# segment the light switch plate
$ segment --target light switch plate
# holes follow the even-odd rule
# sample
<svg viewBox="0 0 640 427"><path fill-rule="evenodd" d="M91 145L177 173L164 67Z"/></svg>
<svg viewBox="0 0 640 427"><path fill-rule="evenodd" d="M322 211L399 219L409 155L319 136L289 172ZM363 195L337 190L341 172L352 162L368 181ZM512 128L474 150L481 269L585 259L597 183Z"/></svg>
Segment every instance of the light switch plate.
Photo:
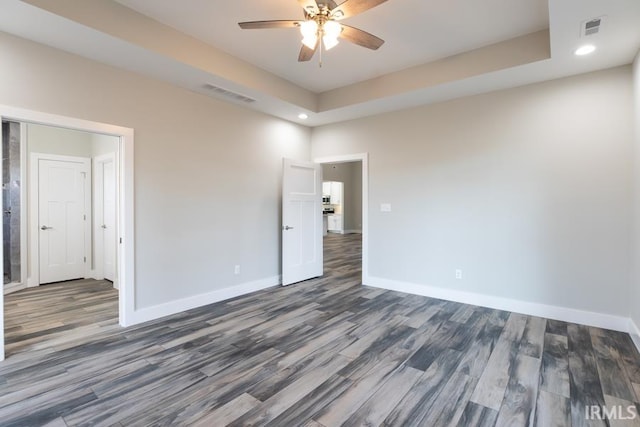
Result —
<svg viewBox="0 0 640 427"><path fill-rule="evenodd" d="M391 204L386 203L382 203L380 206L380 211L383 212L391 212Z"/></svg>

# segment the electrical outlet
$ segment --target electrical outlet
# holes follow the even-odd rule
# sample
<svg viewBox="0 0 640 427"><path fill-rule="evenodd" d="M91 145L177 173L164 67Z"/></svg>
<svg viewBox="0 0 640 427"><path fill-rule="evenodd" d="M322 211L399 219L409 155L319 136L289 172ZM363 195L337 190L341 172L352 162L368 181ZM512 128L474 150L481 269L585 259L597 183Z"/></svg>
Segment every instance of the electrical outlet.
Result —
<svg viewBox="0 0 640 427"><path fill-rule="evenodd" d="M455 278L458 279L462 279L462 270L460 269L456 269L455 272Z"/></svg>
<svg viewBox="0 0 640 427"><path fill-rule="evenodd" d="M382 203L380 206L380 211L383 212L391 212L391 204L387 203Z"/></svg>
<svg viewBox="0 0 640 427"><path fill-rule="evenodd" d="M234 273L235 275L239 275L240 273L240 265L235 265L234 269Z"/></svg>

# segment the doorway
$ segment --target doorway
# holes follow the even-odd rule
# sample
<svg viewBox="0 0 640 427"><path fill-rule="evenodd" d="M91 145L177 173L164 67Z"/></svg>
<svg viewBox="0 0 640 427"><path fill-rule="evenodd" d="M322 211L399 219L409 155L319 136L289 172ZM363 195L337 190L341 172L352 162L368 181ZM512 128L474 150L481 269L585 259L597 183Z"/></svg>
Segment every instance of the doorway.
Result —
<svg viewBox="0 0 640 427"><path fill-rule="evenodd" d="M323 240L323 245L325 252L325 268L341 264L331 254L343 254L339 257L349 257L349 266L354 265L354 255L360 257L361 275L361 283L366 284L368 276L368 154L357 154L314 159L314 161L321 164L323 169L323 183L329 183L323 185L323 230L326 226L327 232Z"/></svg>
<svg viewBox="0 0 640 427"><path fill-rule="evenodd" d="M113 141L112 162L106 161L102 172L104 177L113 176L112 184L103 186L103 211L99 217L101 224L96 224L98 216L85 208L82 214L82 222L89 224L87 232L83 233L83 250L82 261L85 273L83 277L95 277L97 264L102 264L102 274L106 271L120 287L118 299L118 321L121 326L127 326L132 323L135 311L133 281L134 274L133 249L133 130L121 127L21 109L0 105L0 119L4 122L16 122L23 126L28 125L48 127L63 130L92 134L96 138L107 137ZM28 196L27 210L31 206L28 223L32 223L35 217L36 228L29 226L27 250L30 254L28 261L21 264L22 271L29 270L28 276L25 281L28 286L38 286L41 282L39 264L40 252L31 249L40 247L38 234L43 231L51 231L51 224L39 224L40 213L33 208L41 201L33 193ZM90 200L95 184L85 169L71 167L64 171L60 168L53 174L66 175L67 184L76 179L88 183L90 191L84 186L84 201ZM105 257L97 262L94 255L96 239L92 235L97 227L103 230L112 229L116 238L108 245L101 246ZM4 291L0 296L0 360L4 360ZM67 185L63 185L51 191L45 190L62 199L75 196L67 194L61 195L58 190ZM78 212L71 208L66 213L77 219ZM53 216L60 216L63 209L52 209ZM80 245L76 235L72 248ZM44 166L44 170L60 165L49 164ZM3 227L3 243L8 239ZM3 212L8 207L3 197ZM30 168L30 175L39 168ZM104 212L111 208L115 208L115 212ZM37 150L37 146L31 147L32 151ZM33 257L38 258L37 262L32 261ZM3 276L5 270L3 262L2 269ZM1 135L4 143L5 133ZM53 153L62 156L66 154Z"/></svg>

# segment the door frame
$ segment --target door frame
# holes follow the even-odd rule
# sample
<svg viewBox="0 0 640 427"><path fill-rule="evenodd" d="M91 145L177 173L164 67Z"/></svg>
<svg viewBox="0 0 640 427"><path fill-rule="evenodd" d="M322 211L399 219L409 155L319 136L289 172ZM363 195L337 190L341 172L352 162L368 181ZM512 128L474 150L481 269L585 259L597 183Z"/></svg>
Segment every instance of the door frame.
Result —
<svg viewBox="0 0 640 427"><path fill-rule="evenodd" d="M119 138L118 148L116 156L118 160L118 184L117 193L118 209L117 216L118 228L117 265L118 278L120 286L119 295L119 324L124 327L132 324L135 310L134 217L134 129L53 114L24 109L0 104L0 121L6 120L54 126L83 131L114 136ZM5 358L4 343L4 294L0 291L0 361ZM3 266L0 262L0 272L3 276ZM5 234L0 226L0 235ZM0 244L0 259L3 249ZM2 166L0 161L0 173L2 173Z"/></svg>
<svg viewBox="0 0 640 427"><path fill-rule="evenodd" d="M93 252L93 265L94 277L99 280L104 280L104 234L99 226L100 213L104 211L103 200L104 202L104 164L113 162L114 172L118 170L117 158L114 151L101 155L97 156L92 159L93 173L93 219L93 235L94 237L92 246ZM117 264L113 279L113 284L114 288L118 289ZM115 173L115 188L117 188L117 173ZM117 199L116 201L116 213L117 211ZM117 239L117 228L116 230L116 241Z"/></svg>
<svg viewBox="0 0 640 427"><path fill-rule="evenodd" d="M369 192L368 153L359 153L355 154L351 154L323 157L314 158L313 162L322 164L329 163L339 163L362 162L362 276L361 280L363 285L367 284L369 280L369 205L368 194Z"/></svg>
<svg viewBox="0 0 640 427"><path fill-rule="evenodd" d="M31 153L29 167L29 179L28 183L29 191L29 203L28 201L30 239L29 250L29 264L31 267L31 274L29 278L28 287L37 287L41 285L40 280L40 233L38 232L40 207L39 202L40 191L39 180L39 160L65 161L77 163L82 163L88 170L84 185L84 209L86 217L84 225L84 237L83 241L85 262L83 274L85 279L91 277L91 257L92 237L91 222L92 193L91 184L92 180L91 165L91 159L87 157L66 156L43 153Z"/></svg>

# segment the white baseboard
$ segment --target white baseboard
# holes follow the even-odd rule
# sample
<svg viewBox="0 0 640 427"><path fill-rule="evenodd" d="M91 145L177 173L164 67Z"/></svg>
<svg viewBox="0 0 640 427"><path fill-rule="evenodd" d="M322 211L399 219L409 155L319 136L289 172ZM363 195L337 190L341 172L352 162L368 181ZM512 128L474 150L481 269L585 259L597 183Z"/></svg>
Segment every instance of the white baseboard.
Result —
<svg viewBox="0 0 640 427"><path fill-rule="evenodd" d="M271 287L279 285L281 281L280 275L268 278L245 283L213 291L150 307L141 308L134 311L130 319L128 319L128 325L133 325L153 320L195 308L222 301L239 296Z"/></svg>
<svg viewBox="0 0 640 427"><path fill-rule="evenodd" d="M632 319L629 319L629 333L638 351L640 352L640 329L635 323Z"/></svg>
<svg viewBox="0 0 640 427"><path fill-rule="evenodd" d="M344 230L343 234L362 234L362 230L359 230L354 229L350 230Z"/></svg>
<svg viewBox="0 0 640 427"><path fill-rule="evenodd" d="M563 307L530 302L463 291L446 289L437 287L406 282L402 282L369 276L365 285L385 289L463 303L551 319L625 332L629 332L629 319L624 317Z"/></svg>
<svg viewBox="0 0 640 427"><path fill-rule="evenodd" d="M26 283L10 283L3 286L3 294L5 295L25 289L28 287Z"/></svg>
<svg viewBox="0 0 640 427"><path fill-rule="evenodd" d="M92 270L94 269L90 270L88 274L85 278L89 279L100 280L104 280L104 276L98 274L97 270Z"/></svg>

